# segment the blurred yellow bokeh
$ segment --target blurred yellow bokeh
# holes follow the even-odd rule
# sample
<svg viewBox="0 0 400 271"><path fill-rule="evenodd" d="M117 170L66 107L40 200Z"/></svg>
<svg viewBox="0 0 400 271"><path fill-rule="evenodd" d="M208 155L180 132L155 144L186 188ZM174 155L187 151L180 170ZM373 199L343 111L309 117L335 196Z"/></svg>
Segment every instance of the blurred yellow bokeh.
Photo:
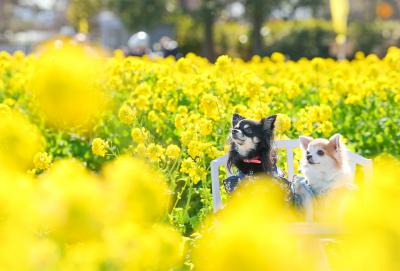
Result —
<svg viewBox="0 0 400 271"><path fill-rule="evenodd" d="M45 146L45 141L38 128L27 119L23 115L16 111L9 109L7 110L0 111L0 170L21 171L25 171L33 167L33 159L36 153L42 150Z"/></svg>
<svg viewBox="0 0 400 271"><path fill-rule="evenodd" d="M56 127L68 130L87 128L95 124L94 121L101 115L107 104L106 95L102 89L102 83L104 80L104 70L105 60L99 52L92 48L83 47L66 43L58 47L50 43L39 51L30 86L37 106L47 122Z"/></svg>

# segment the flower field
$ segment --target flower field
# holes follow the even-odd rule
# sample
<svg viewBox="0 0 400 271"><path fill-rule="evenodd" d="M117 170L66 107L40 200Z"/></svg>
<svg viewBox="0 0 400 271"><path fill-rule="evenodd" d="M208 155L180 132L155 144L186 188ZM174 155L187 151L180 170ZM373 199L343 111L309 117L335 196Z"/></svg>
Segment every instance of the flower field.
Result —
<svg viewBox="0 0 400 271"><path fill-rule="evenodd" d="M275 187L264 184L250 185L230 199L222 190L224 200L231 202L224 210L213 217L209 163L226 152L231 116L236 112L255 120L278 113L275 138L297 138L300 134L326 138L338 131L350 149L374 160L374 180L360 188L341 208L344 217L326 218L347 233L340 241L327 244L325 249L333 270L400 270L400 220L397 215L400 202L399 162L394 158L400 156L400 49L391 48L383 59L359 53L352 62L318 58L310 60L288 61L278 52L267 58L254 57L248 62L221 55L214 65L192 53L178 60L171 59L126 58L117 50L112 57L95 48L58 42L44 46L32 55L0 53L0 237L0 270L284 270L318 270L320 257L316 248L318 239L292 234L287 224L299 220L298 213L288 207ZM332 215L338 208L335 204L324 211ZM281 153L280 164L285 159Z"/></svg>

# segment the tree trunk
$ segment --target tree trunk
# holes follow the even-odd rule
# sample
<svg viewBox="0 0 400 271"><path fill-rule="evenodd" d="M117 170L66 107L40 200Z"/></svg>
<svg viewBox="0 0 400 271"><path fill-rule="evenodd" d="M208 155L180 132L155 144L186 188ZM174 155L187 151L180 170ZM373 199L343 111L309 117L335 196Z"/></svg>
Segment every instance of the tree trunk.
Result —
<svg viewBox="0 0 400 271"><path fill-rule="evenodd" d="M214 37L214 17L213 10L207 8L207 7L203 9L203 14L204 22L203 20L204 26L204 37L203 52L205 56L206 57L211 61L215 61Z"/></svg>
<svg viewBox="0 0 400 271"><path fill-rule="evenodd" d="M252 54L255 55L253 54L261 55L263 52L263 42L261 34L262 25L264 21L265 11L265 4L261 1L252 1L251 11L252 15L252 31L251 35L252 49Z"/></svg>
<svg viewBox="0 0 400 271"><path fill-rule="evenodd" d="M263 20L263 18L261 17L255 16L253 19L252 39L253 44L252 49L252 54L254 54L261 55L263 51L261 31Z"/></svg>
<svg viewBox="0 0 400 271"><path fill-rule="evenodd" d="M6 5L5 0L0 0L0 36L6 29Z"/></svg>
<svg viewBox="0 0 400 271"><path fill-rule="evenodd" d="M180 5L182 10L186 13L188 12L187 2L184 0L179 0Z"/></svg>

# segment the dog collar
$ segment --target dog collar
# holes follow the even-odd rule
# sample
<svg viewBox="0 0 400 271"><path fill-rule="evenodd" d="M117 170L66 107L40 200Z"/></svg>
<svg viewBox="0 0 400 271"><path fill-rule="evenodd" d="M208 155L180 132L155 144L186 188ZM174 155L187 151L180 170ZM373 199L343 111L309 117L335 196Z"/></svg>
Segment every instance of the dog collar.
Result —
<svg viewBox="0 0 400 271"><path fill-rule="evenodd" d="M250 159L243 159L243 162L248 163L261 164L262 162L259 156L256 156Z"/></svg>

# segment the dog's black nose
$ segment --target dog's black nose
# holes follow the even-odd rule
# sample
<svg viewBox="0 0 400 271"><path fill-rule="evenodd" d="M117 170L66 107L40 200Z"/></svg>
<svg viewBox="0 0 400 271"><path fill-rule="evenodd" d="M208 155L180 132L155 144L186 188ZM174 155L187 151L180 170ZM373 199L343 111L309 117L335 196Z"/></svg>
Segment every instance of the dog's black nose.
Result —
<svg viewBox="0 0 400 271"><path fill-rule="evenodd" d="M311 160L312 158L312 154L311 156L310 154L306 156L307 160Z"/></svg>
<svg viewBox="0 0 400 271"><path fill-rule="evenodd" d="M239 131L235 129L233 131L232 129L232 134L237 134Z"/></svg>

